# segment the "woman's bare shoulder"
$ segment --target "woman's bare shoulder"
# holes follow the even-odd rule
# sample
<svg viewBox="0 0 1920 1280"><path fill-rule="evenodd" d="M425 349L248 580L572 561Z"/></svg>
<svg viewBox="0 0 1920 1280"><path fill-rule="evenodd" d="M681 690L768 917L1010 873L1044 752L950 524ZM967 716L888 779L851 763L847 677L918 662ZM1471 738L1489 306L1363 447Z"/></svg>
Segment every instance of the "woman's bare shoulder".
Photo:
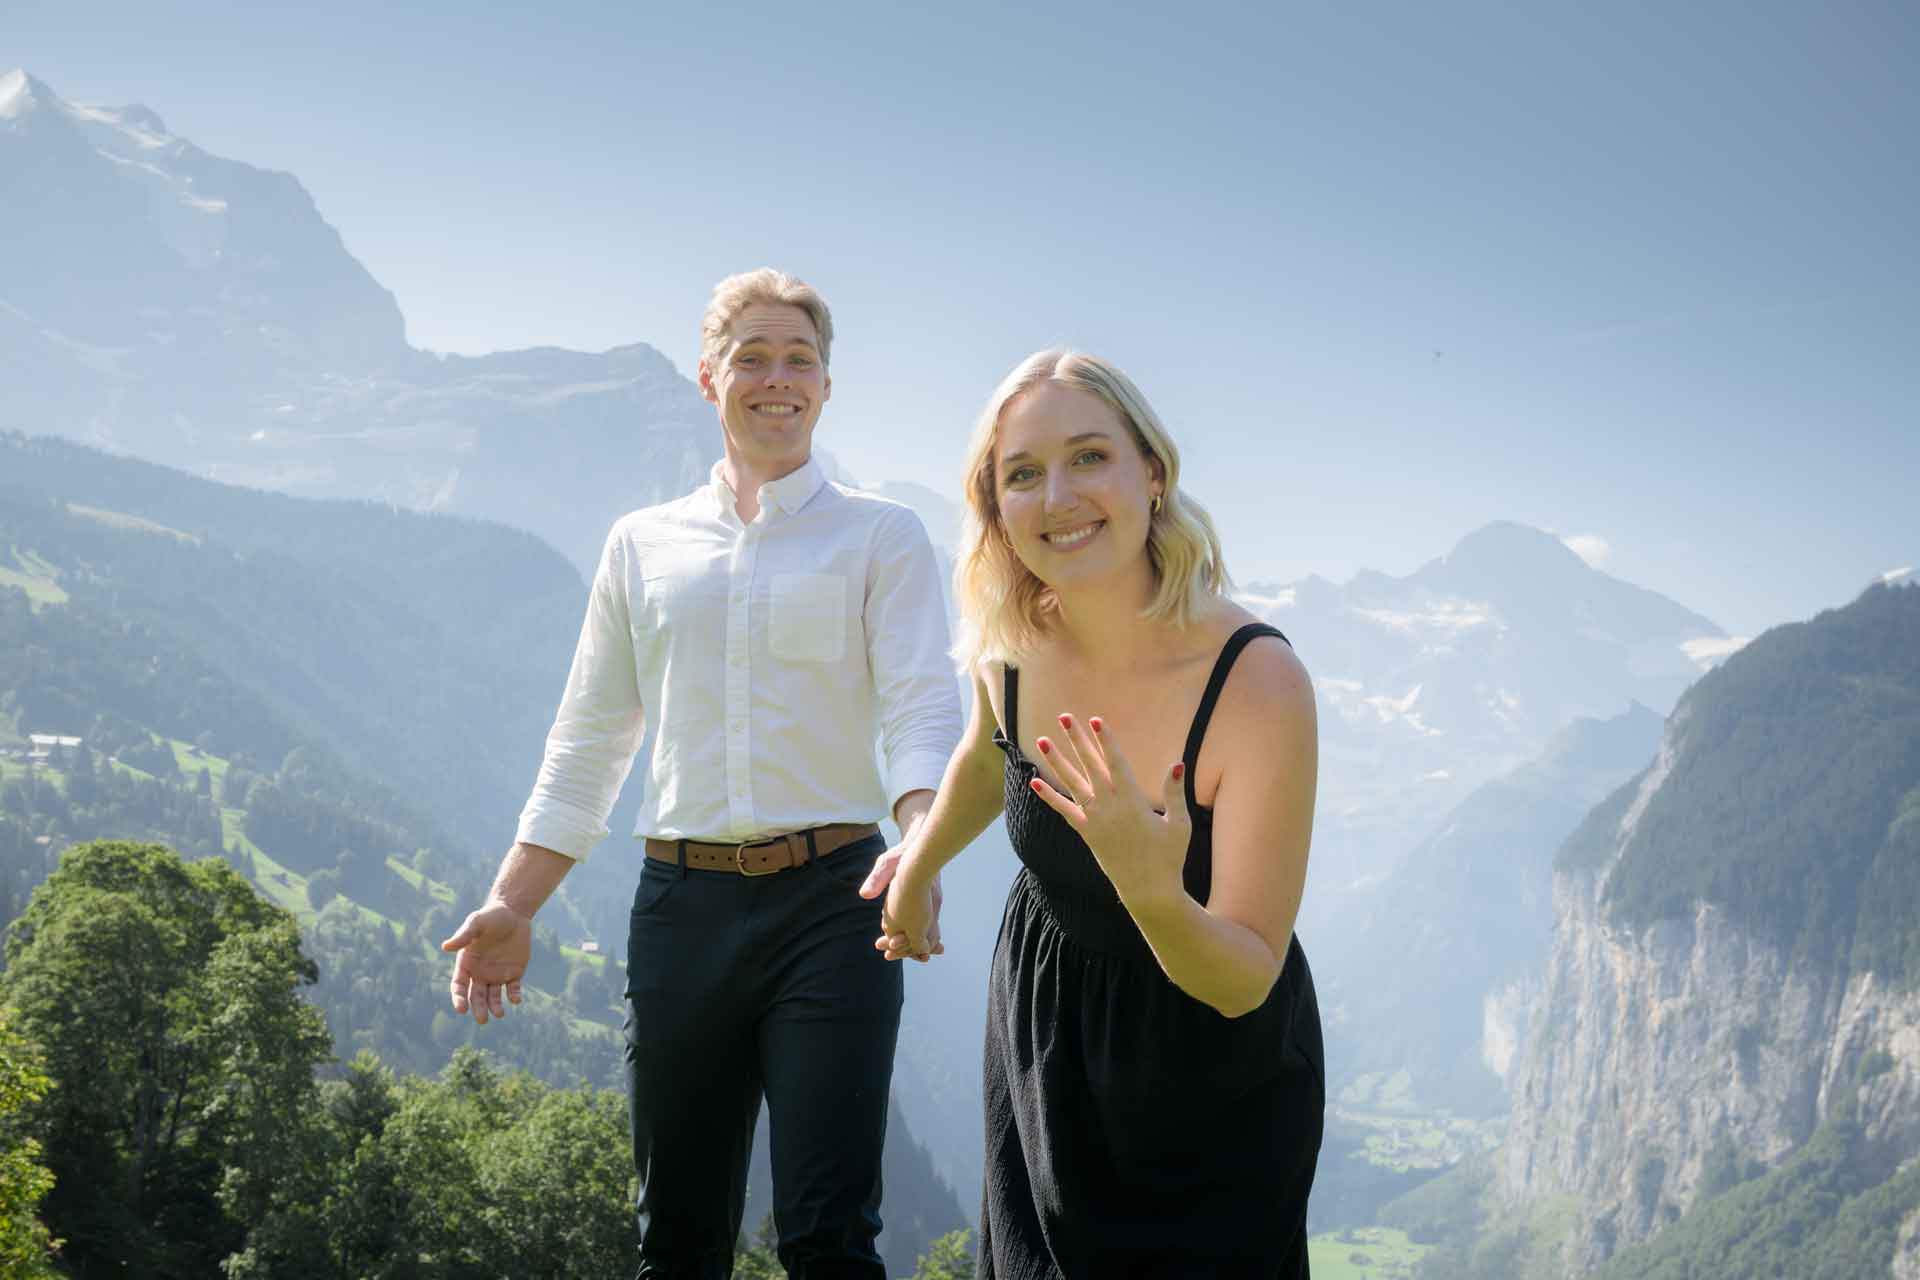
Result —
<svg viewBox="0 0 1920 1280"><path fill-rule="evenodd" d="M1297 697L1303 689L1310 704L1312 693L1310 677L1290 642L1277 637L1255 636L1235 660L1228 686L1237 697L1276 698L1282 701ZM1247 625L1266 622L1240 605L1223 599L1218 609L1205 618L1204 624L1211 637L1212 652L1217 653L1231 636Z"/></svg>
<svg viewBox="0 0 1920 1280"><path fill-rule="evenodd" d="M1238 655L1221 695L1220 712L1225 714L1228 723L1245 732L1270 738L1275 731L1296 733L1304 728L1310 735L1315 729L1316 704L1311 675L1291 644L1279 637L1257 636Z"/></svg>

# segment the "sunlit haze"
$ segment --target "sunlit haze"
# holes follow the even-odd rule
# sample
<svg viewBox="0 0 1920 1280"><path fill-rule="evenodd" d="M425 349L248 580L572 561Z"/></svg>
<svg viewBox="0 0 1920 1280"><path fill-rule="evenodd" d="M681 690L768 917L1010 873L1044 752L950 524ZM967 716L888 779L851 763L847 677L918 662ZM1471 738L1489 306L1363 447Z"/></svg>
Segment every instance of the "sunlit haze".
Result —
<svg viewBox="0 0 1920 1280"><path fill-rule="evenodd" d="M1672 597L1741 636L1836 605L1920 554L1913 481L1920 472L1920 257L1917 253L1920 17L1911 5L1181 6L1145 16L1102 6L621 6L20 4L0 19L0 72L20 66L75 103L144 104L208 152L297 175L355 256L398 298L414 345L449 352L652 343L691 376L706 291L727 272L775 263L817 282L835 307L834 392L818 441L861 482L913 481L954 497L969 421L997 377L1031 349L1064 342L1109 355L1136 378L1184 446L1188 488L1215 511L1242 583L1412 570L1488 520L1509 519L1560 532L1591 564Z"/></svg>

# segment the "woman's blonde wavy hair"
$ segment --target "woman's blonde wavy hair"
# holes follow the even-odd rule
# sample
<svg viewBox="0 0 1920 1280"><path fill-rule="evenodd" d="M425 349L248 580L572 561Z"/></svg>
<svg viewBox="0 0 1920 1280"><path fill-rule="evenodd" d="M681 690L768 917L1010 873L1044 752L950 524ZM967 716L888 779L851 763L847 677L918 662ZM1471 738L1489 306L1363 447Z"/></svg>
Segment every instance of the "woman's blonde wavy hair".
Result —
<svg viewBox="0 0 1920 1280"><path fill-rule="evenodd" d="M1131 380L1110 362L1083 352L1055 348L1027 357L1000 382L978 417L968 451L965 474L966 513L954 577L955 600L960 616L960 635L953 654L964 671L983 660L1014 662L1042 639L1057 601L1052 590L1029 570L1010 547L999 509L995 457L1001 415L1012 399L1049 380L1095 396L1117 412L1143 456L1160 469L1164 489L1159 511L1150 516L1147 548L1156 590L1141 617L1183 626L1201 601L1232 590L1217 532L1205 509L1179 491L1180 453L1157 415Z"/></svg>

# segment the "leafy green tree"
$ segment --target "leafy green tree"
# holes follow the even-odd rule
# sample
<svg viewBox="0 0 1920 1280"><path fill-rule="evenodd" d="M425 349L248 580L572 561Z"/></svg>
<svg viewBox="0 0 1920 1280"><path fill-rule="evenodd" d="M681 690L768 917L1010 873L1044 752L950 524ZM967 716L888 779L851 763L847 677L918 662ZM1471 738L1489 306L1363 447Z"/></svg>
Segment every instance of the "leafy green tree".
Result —
<svg viewBox="0 0 1920 1280"><path fill-rule="evenodd" d="M40 1202L53 1185L53 1176L44 1165L40 1143L31 1135L23 1109L44 1098L52 1083L43 1071L38 1052L12 1027L10 1017L0 1012L0 1274L25 1278L55 1275L47 1261L58 1243L35 1214Z"/></svg>
<svg viewBox="0 0 1920 1280"><path fill-rule="evenodd" d="M406 1189L396 1185L394 1169L381 1144L386 1126L400 1106L394 1079L372 1054L363 1052L347 1066L344 1079L322 1085L324 1125L310 1159L296 1163L272 1190L266 1211L245 1249L225 1262L228 1280L245 1280L290 1275L372 1277L411 1275Z"/></svg>
<svg viewBox="0 0 1920 1280"><path fill-rule="evenodd" d="M778 1259L776 1251L777 1232L772 1215L769 1211L761 1220L753 1235L751 1242L737 1249L734 1260L734 1280L785 1280L786 1274Z"/></svg>
<svg viewBox="0 0 1920 1280"><path fill-rule="evenodd" d="M970 1247L968 1230L958 1230L944 1235L933 1241L928 1252L920 1256L911 1280L970 1280L975 1274L975 1263Z"/></svg>
<svg viewBox="0 0 1920 1280"><path fill-rule="evenodd" d="M297 925L289 916L269 928L235 933L219 941L208 964L204 994L209 1004L192 1030L211 1047L213 1080L200 1120L223 1147L224 1167L218 1198L232 1219L245 1224L260 1221L271 1204L275 1177L301 1163L315 1144L314 1067L331 1057L331 1042L321 1013L300 999L289 976L289 961L298 966L296 980L311 983L318 975L301 956Z"/></svg>
<svg viewBox="0 0 1920 1280"><path fill-rule="evenodd" d="M228 1280L337 1277L341 1280L525 1280L628 1273L634 1260L631 1171L623 1100L614 1091L553 1088L524 1072L502 1073L479 1051L462 1047L437 1079L395 1078L368 1053L355 1058L344 1079L324 1086L325 1132L314 1145L323 1155L297 1177L282 1179L248 1248L227 1265Z"/></svg>
<svg viewBox="0 0 1920 1280"><path fill-rule="evenodd" d="M216 858L188 864L162 846L105 840L70 848L9 933L4 1001L21 1032L42 1046L54 1090L40 1107L55 1184L45 1203L48 1226L61 1236L78 1274L212 1275L225 1255L242 1248L277 1174L306 1150L315 1113L313 1068L330 1054L324 1022L297 994L318 975L301 951L296 923Z"/></svg>
<svg viewBox="0 0 1920 1280"><path fill-rule="evenodd" d="M497 1083L491 1103L476 1114L493 1121L472 1138L487 1236L505 1246L508 1255L499 1259L500 1274L556 1280L574 1276L624 1274L634 1259L632 1160L624 1098L611 1090L555 1089L521 1071Z"/></svg>
<svg viewBox="0 0 1920 1280"><path fill-rule="evenodd" d="M481 1116L464 1114L486 1104L483 1098L449 1083L408 1079L395 1094L398 1107L376 1138L362 1139L350 1163L337 1172L326 1206L326 1227L337 1242L339 1275L392 1280L520 1274L511 1267L482 1270L483 1252L506 1252L502 1243L483 1239L483 1195L468 1138Z"/></svg>

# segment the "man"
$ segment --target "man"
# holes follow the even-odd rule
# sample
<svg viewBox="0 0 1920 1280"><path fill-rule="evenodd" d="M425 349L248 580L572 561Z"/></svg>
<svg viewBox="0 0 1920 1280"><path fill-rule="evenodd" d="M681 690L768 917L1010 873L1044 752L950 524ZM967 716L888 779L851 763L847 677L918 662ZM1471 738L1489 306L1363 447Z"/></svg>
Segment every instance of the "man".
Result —
<svg viewBox="0 0 1920 1280"><path fill-rule="evenodd" d="M874 951L881 904L856 893L884 850L875 821L890 811L904 832L924 817L960 728L937 565L923 527L908 508L825 481L810 444L829 391L830 312L811 286L765 269L721 281L705 314L698 383L720 418L725 452L706 487L617 521L605 546L572 667L536 784L489 898L442 947L457 952L451 1002L483 1023L519 1000L534 912L598 839L651 716L656 732L639 826L647 847L630 921L626 1047L643 1277L727 1277L741 1224L749 1148L763 1093L769 1106L778 1256L792 1277L877 1277L881 1152L902 991L900 970Z"/></svg>

